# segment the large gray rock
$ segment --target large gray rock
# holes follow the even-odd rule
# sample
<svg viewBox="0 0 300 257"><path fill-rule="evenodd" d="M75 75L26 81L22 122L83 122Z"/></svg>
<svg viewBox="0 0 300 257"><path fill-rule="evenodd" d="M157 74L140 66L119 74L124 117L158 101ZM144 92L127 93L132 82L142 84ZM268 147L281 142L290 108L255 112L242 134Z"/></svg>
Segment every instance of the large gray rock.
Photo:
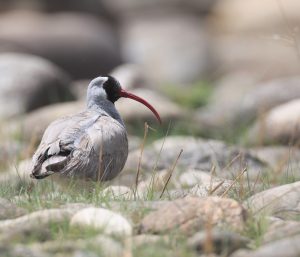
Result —
<svg viewBox="0 0 300 257"><path fill-rule="evenodd" d="M300 100L297 99L278 106L272 109L267 113L252 126L249 132L248 138L249 142L253 144L272 143L295 144L299 143L300 135ZM286 89L281 90L285 91Z"/></svg>
<svg viewBox="0 0 300 257"><path fill-rule="evenodd" d="M10 50L38 55L50 60L68 72L74 78L90 78L102 74L108 73L110 70L121 62L120 57L117 39L112 27L108 25L105 21L97 19L93 16L73 13L44 14L33 12L19 12L15 11L1 15L0 22L0 52Z"/></svg>
<svg viewBox="0 0 300 257"><path fill-rule="evenodd" d="M208 106L202 108L198 110L197 118L199 121L199 126L205 128L213 128L224 129L224 127L229 127L232 129L243 124L247 124L252 121L263 116L266 112L279 105L300 97L300 77L290 77L270 80L266 82L258 82L259 80L253 76L248 80L249 73L237 73L239 74L229 76L219 83L211 98L212 99Z"/></svg>
<svg viewBox="0 0 300 257"><path fill-rule="evenodd" d="M37 108L41 106L56 102L74 99L74 97L69 88L69 79L61 70L51 63L46 60L35 56L20 54L7 53L5 54L0 54L0 119L9 117L27 112Z"/></svg>
<svg viewBox="0 0 300 257"><path fill-rule="evenodd" d="M288 219L297 219L300 214L300 181L280 186L269 189L256 194L251 197L244 202L244 205L248 208L255 214L261 213L266 214L272 215L278 217Z"/></svg>
<svg viewBox="0 0 300 257"><path fill-rule="evenodd" d="M259 80L259 78L251 73L242 71L242 72L237 71L226 75L215 82L215 87L210 98L208 105L202 107L197 110L196 115L196 119L198 122L200 129L205 130L217 129L224 131L224 127L225 128L231 131L235 129L237 124L234 123L234 121L239 114L240 108L241 103L242 104L243 100L247 94L255 89Z"/></svg>
<svg viewBox="0 0 300 257"><path fill-rule="evenodd" d="M157 84L166 83L173 83L178 84L191 82L201 78L202 75L207 73L210 68L210 61L209 42L207 34L200 20L196 17L189 15L158 15L152 14L150 15L126 20L123 25L121 38L122 42L122 52L126 61L132 62L141 65L146 74L149 79Z"/></svg>

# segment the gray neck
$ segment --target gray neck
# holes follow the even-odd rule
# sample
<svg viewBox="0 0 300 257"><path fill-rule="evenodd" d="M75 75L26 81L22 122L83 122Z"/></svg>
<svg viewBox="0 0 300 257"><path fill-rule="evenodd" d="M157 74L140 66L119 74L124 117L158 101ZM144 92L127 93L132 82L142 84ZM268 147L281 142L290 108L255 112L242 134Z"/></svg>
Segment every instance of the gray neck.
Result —
<svg viewBox="0 0 300 257"><path fill-rule="evenodd" d="M102 100L96 99L96 100L92 98L88 98L87 101L87 109L92 110L94 110L98 112L111 117L118 121L121 125L125 127L125 125L119 113L112 102L106 99L100 99Z"/></svg>

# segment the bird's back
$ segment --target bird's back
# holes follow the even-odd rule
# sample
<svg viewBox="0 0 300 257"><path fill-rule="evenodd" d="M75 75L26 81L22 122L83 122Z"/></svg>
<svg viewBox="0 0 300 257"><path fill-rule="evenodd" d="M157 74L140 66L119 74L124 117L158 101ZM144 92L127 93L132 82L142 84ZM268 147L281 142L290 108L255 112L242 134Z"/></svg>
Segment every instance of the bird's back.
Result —
<svg viewBox="0 0 300 257"><path fill-rule="evenodd" d="M128 145L126 131L124 125L110 116L98 112L94 110L88 110L74 115L65 117L51 123L45 132L40 144L36 152L33 157L33 163L34 169L32 173L37 178L42 178L55 173L59 173L65 176L69 176L97 180L106 180L114 178L122 169L127 158L128 152Z"/></svg>

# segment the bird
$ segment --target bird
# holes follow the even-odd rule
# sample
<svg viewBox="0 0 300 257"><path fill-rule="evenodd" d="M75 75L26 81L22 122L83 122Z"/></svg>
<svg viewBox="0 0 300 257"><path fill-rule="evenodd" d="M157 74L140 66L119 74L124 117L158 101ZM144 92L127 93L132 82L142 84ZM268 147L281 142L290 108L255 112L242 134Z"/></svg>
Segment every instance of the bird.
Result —
<svg viewBox="0 0 300 257"><path fill-rule="evenodd" d="M142 98L123 89L118 80L111 76L98 76L90 82L87 89L86 109L78 113L64 117L54 121L48 126L43 135L40 143L32 158L32 166L31 177L37 179L43 179L53 174L57 174L66 178L72 178L96 181L105 181L113 179L122 171L128 156L128 139L125 125L121 117L114 104L121 97L128 98L139 102L149 108L161 124L161 119L158 113L152 105Z"/></svg>

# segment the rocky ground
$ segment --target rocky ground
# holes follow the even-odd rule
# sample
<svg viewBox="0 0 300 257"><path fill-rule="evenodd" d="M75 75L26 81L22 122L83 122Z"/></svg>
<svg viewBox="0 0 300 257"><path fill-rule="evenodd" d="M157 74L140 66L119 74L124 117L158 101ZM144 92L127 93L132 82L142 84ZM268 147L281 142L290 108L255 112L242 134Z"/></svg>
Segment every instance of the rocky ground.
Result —
<svg viewBox="0 0 300 257"><path fill-rule="evenodd" d="M164 256L295 257L300 256L300 131L299 127L300 107L299 0L278 1L264 0L241 1L237 0L207 1L139 1L135 0L33 1L0 1L0 250L1 256L16 257L39 256L43 257L146 256ZM119 79L124 88L148 100L159 112L164 123L160 126L154 119L152 113L142 106L122 99L115 104L125 121L129 136L129 156L123 171L115 180L105 183L75 181L59 182L54 176L38 182L30 178L30 159L46 127L55 119L85 109L85 94L90 78L107 72Z"/></svg>

